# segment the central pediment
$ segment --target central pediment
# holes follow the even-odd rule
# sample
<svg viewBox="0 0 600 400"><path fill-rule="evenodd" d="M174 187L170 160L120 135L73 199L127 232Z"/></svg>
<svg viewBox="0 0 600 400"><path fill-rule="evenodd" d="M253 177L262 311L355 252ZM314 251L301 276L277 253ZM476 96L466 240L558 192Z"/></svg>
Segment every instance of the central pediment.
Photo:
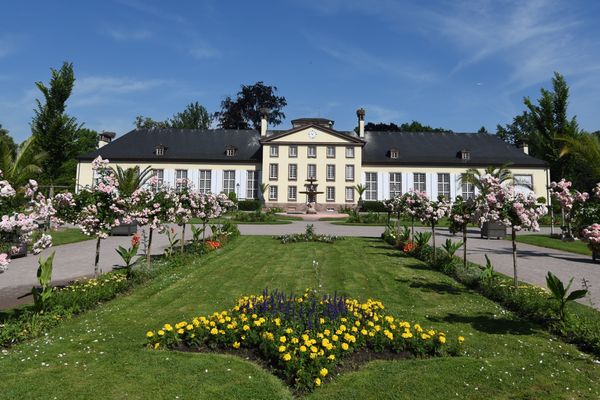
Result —
<svg viewBox="0 0 600 400"><path fill-rule="evenodd" d="M362 144L366 143L352 132L347 132L337 131L321 124L311 123L297 126L287 131L277 133L261 139L261 143L292 143L296 144L300 143L313 144Z"/></svg>

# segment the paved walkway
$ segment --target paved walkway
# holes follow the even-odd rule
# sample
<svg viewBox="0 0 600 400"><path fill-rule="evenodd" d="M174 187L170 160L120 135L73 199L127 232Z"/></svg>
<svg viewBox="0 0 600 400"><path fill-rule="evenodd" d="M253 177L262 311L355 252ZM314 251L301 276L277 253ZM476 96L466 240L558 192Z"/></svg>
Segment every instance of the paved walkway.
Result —
<svg viewBox="0 0 600 400"><path fill-rule="evenodd" d="M591 295L581 302L590 305L590 299L596 309L600 309L600 264L592 264L591 257L518 243L519 278L524 281L545 287L545 276L550 270L565 282L574 277L573 288L580 288L583 277L589 282ZM73 279L93 275L93 259L95 252L95 240L59 246L46 250L42 253L44 257L56 250L53 278L54 284L61 284ZM33 285L37 283L36 274L38 256L30 256L12 261L5 273L0 274L0 310L31 300L29 293ZM328 222L309 220L311 221L297 221L284 225L239 225L242 235L276 235L303 232L307 224L313 224L317 233L345 236L370 237L379 237L385 228L380 226L359 226L335 225ZM512 276L512 263L511 242L507 240L490 240L480 239L478 230L473 230L468 237L468 260L481 264L485 263L484 255L488 254L497 271ZM130 237L110 237L102 241L100 268L105 272L122 263L115 249L118 245L129 246ZM155 235L152 254L161 254L168 244L165 235ZM452 237L445 228L440 228L436 236L438 247L448 237ZM548 229L543 229L542 233L547 233ZM191 233L186 233L186 237L191 237ZM421 231L427 228L416 228Z"/></svg>

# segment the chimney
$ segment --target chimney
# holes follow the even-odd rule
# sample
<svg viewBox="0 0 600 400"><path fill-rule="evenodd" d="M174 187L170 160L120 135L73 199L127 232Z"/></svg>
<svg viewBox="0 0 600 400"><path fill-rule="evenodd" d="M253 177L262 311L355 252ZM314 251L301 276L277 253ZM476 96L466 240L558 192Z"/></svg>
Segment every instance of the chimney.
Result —
<svg viewBox="0 0 600 400"><path fill-rule="evenodd" d="M517 143L517 147L521 149L522 149L525 154L529 154L529 149L528 144L527 142L523 140L519 140Z"/></svg>
<svg viewBox="0 0 600 400"><path fill-rule="evenodd" d="M360 138L364 138L365 130L365 124L364 119L365 115L365 111L363 108L359 108L356 112L356 114L358 118L358 124L359 136Z"/></svg>
<svg viewBox="0 0 600 400"><path fill-rule="evenodd" d="M116 136L116 133L103 131L98 136L99 141L98 142L98 148L101 148L112 141Z"/></svg>
<svg viewBox="0 0 600 400"><path fill-rule="evenodd" d="M266 137L268 125L268 119L269 110L266 108L262 108L258 111L260 111L261 121L261 137Z"/></svg>

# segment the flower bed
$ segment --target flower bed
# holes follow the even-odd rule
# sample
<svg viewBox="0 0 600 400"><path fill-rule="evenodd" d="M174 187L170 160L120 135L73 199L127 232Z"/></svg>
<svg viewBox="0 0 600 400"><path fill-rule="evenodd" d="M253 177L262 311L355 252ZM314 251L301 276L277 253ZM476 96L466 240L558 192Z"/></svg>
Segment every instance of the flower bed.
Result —
<svg viewBox="0 0 600 400"><path fill-rule="evenodd" d="M314 230L314 226L310 224L306 226L305 233L289 234L273 237L278 240L284 244L288 243L305 242L314 242L333 243L344 238L340 236L330 235L316 234Z"/></svg>
<svg viewBox="0 0 600 400"><path fill-rule="evenodd" d="M232 309L194 318L190 322L182 321L172 325L168 323L156 330L148 331L146 335L148 346L154 349L199 350L226 350L239 349L251 351L269 364L274 371L290 385L300 390L309 390L319 386L328 379L332 370L339 367L338 363L350 354L366 350L381 353L391 353L417 357L452 355L457 354L464 338L447 339L445 332L425 328L402 320L386 312L381 302L370 299L363 303L351 298L326 295L321 298L308 289L302 296L286 295L277 291L269 292L265 290L262 295L243 296Z"/></svg>

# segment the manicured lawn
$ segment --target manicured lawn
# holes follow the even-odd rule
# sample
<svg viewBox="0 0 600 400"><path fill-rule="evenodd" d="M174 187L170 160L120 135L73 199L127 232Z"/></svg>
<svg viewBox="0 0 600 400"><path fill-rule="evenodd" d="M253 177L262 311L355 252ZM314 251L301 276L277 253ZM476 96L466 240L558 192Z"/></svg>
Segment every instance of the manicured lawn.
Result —
<svg viewBox="0 0 600 400"><path fill-rule="evenodd" d="M79 228L62 228L55 231L51 231L50 234L52 237L54 246L66 244L79 242L92 239L94 238L83 234Z"/></svg>
<svg viewBox="0 0 600 400"><path fill-rule="evenodd" d="M531 234L529 235L517 235L517 241L523 243L554 249L590 256L593 254L587 246L587 244L581 241L565 242L558 238L554 238L543 235Z"/></svg>
<svg viewBox="0 0 600 400"><path fill-rule="evenodd" d="M229 308L239 295L259 292L266 287L298 292L317 284L312 261L317 260L321 269L322 291L343 293L360 299L375 298L381 300L391 312L408 320L447 331L450 336L466 336L465 355L460 357L371 362L357 371L341 375L306 397L313 399L426 399L481 399L587 399L600 397L600 366L572 346L559 341L532 324L518 319L495 304L455 283L451 278L425 268L422 262L398 256L398 252L378 239L350 238L332 244L316 243L281 244L270 237L241 237L223 249L160 275L149 284L65 323L49 333L47 337L16 346L0 356L2 379L1 398L101 398L259 399L292 399L292 393L283 383L256 364L234 356L157 351L144 348L145 332L163 324Z"/></svg>

